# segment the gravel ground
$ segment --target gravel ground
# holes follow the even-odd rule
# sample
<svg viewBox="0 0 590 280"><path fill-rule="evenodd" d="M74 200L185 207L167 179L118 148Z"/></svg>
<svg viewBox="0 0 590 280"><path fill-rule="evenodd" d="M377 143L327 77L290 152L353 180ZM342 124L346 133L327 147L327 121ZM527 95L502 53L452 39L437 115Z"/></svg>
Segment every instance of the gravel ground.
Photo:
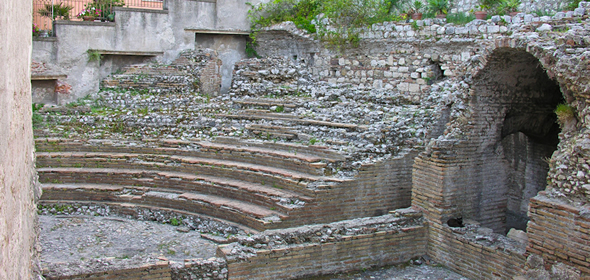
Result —
<svg viewBox="0 0 590 280"><path fill-rule="evenodd" d="M179 232L180 227L148 221L142 221L117 217L104 217L60 215L51 216L41 215L40 219L41 229L40 240L42 248L42 264L66 262L74 262L105 258L113 261L131 259L151 261L161 258L178 261L182 261L185 259L208 258L215 256L217 245L210 241L203 239L197 231Z"/></svg>
<svg viewBox="0 0 590 280"><path fill-rule="evenodd" d="M305 280L367 280L371 279L386 280L470 280L462 276L447 269L447 268L436 265L428 265L424 264L422 265L403 265L393 266L353 273L324 276L312 278L308 278Z"/></svg>
<svg viewBox="0 0 590 280"><path fill-rule="evenodd" d="M186 259L205 258L214 257L217 245L200 237L199 233L195 231L183 232L179 231L180 227L148 221L142 221L117 217L105 217L77 215L40 215L41 232L40 241L42 248L41 260L42 266L51 268L52 273L67 274L73 271L78 272L90 271L102 266L123 267L164 259L179 261ZM424 265L404 265L394 266L354 273L333 275L311 278L315 280L361 280L370 279L439 280L469 280L440 266L422 264Z"/></svg>

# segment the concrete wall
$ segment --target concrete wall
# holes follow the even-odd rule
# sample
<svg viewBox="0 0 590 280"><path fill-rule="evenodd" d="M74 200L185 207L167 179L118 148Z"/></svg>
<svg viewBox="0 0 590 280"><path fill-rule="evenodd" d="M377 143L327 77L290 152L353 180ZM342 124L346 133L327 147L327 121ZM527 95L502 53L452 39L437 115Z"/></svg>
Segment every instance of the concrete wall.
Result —
<svg viewBox="0 0 590 280"><path fill-rule="evenodd" d="M31 86L30 82L31 20L32 3L28 1L1 1L0 6L0 37L5 38L0 46L0 60L4 64L0 69L0 279L32 279L38 272L35 243L37 235L36 201L39 195L39 190L35 188L35 180L31 116Z"/></svg>
<svg viewBox="0 0 590 280"><path fill-rule="evenodd" d="M54 29L58 40L36 39L33 48L33 60L52 65L61 70L68 77L62 81L72 86L70 96L60 96L56 103L63 104L98 91L100 79L109 73L122 67L122 62L135 63L137 59L112 58L118 54L111 54L107 61L88 61L87 50L100 50L123 53L125 57L132 55L146 58L146 54L161 63L169 63L175 59L182 50L195 49L195 32L186 29L213 30L249 30L247 15L248 7L244 1L232 0L211 1L207 0L166 0L167 10L157 10L122 8L116 7L116 22L95 22L57 21ZM224 74L223 89L229 88L234 62L244 58L245 36L211 35L218 36L213 44L224 64L221 70Z"/></svg>

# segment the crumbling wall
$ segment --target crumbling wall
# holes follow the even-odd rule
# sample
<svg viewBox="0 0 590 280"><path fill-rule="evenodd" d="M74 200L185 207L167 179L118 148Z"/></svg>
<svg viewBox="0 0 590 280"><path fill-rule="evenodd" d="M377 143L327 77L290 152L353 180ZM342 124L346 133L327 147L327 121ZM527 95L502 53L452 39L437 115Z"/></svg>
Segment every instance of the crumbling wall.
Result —
<svg viewBox="0 0 590 280"><path fill-rule="evenodd" d="M509 253L496 252L499 248L487 248L458 238L445 224L451 218L459 217L475 219L488 229L481 232L481 239L494 238L495 233L505 233L509 227L523 227L526 223L529 200L546 187L553 196L565 198L562 202L550 202L548 208L564 209L561 203L580 209L569 213L544 210L531 204L531 225L542 228L544 233L531 227L529 250L542 256L548 263L563 262L579 270L587 263L578 256L586 254L585 247L575 254L567 255L555 248L557 244L568 244L559 248L579 247L588 235L582 222L588 203L589 184L588 129L589 118L588 67L587 23L562 19L585 14L584 8L568 13L558 13L554 18L525 15L513 17L496 17L490 22L475 21L465 26L446 25L434 20L417 21L415 26L393 23L376 24L362 34L361 47L341 52L331 51L302 31L297 31L288 23L269 28L267 33L259 33L260 53L305 59L318 79L333 84L346 84L353 88L396 90L425 107L432 96L437 96L441 119L444 127L414 161L412 205L422 210L430 224L428 253L461 273L479 277L508 277L524 273L521 266L524 261L524 250L514 250ZM553 110L562 101L574 110L573 121L559 132ZM497 259L501 266L485 263L467 267L461 264L477 259ZM564 225L570 226L572 235L563 234ZM284 50L278 47L289 46L288 40L296 41ZM292 36L275 39L281 33ZM504 269L506 274L493 272Z"/></svg>
<svg viewBox="0 0 590 280"><path fill-rule="evenodd" d="M420 213L409 209L401 209L394 214L371 218L364 218L328 224L300 227L277 231L267 231L261 234L250 237L240 237L237 242L218 247L218 256L226 258L229 272L229 279L295 279L312 276L401 263L424 254L426 242L424 238L426 231Z"/></svg>
<svg viewBox="0 0 590 280"><path fill-rule="evenodd" d="M40 189L35 185L36 179L36 174L34 170L33 139L31 121L31 86L30 82L31 18L32 7L31 2L23 1L3 1L0 5L0 36L5 39L0 50L0 60L4 63L0 70L0 253L0 279L32 279L38 275L36 242L37 232L36 202L40 194Z"/></svg>

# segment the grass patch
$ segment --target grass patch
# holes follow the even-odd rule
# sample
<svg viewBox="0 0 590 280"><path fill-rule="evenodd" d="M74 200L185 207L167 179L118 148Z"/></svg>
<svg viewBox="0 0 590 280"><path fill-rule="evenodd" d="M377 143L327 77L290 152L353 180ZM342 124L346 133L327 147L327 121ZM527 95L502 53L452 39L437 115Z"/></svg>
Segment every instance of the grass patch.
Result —
<svg viewBox="0 0 590 280"><path fill-rule="evenodd" d="M448 23L452 23L460 25L463 25L472 21L475 20L475 16L473 15L465 15L465 13L449 13L451 14L447 14L447 21Z"/></svg>

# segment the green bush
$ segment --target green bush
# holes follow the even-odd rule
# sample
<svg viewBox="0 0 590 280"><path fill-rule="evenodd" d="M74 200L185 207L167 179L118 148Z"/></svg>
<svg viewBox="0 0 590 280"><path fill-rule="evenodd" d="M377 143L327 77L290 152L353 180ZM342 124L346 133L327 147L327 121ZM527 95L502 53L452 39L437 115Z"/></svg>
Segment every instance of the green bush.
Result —
<svg viewBox="0 0 590 280"><path fill-rule="evenodd" d="M286 0L275 0L268 3L253 6L249 13L252 31L251 36L252 41L248 48L249 53L254 55L253 48L256 44L256 35L260 29L280 22L291 21L299 28L316 35L324 41L339 47L349 44L355 46L359 40L360 29L379 22L398 20L402 17L395 14L406 0Z"/></svg>
<svg viewBox="0 0 590 280"><path fill-rule="evenodd" d="M554 111L558 118L562 123L564 123L568 120L575 118L574 114L574 110L570 105L563 103L564 104L559 104Z"/></svg>
<svg viewBox="0 0 590 280"><path fill-rule="evenodd" d="M53 5L49 3L48 3L46 4L45 4L43 9L38 10L38 13L43 17L48 17L52 19L52 20L61 19L66 20L70 20L70 12L73 8L72 6L64 5L62 4L64 3L55 4ZM53 10L53 14L52 16L52 12Z"/></svg>
<svg viewBox="0 0 590 280"><path fill-rule="evenodd" d="M520 0L500 0L500 1L496 8L496 13L499 15L505 15L513 12L517 12L521 2Z"/></svg>
<svg viewBox="0 0 590 280"><path fill-rule="evenodd" d="M446 18L448 23L463 24L465 24L475 20L475 16L470 14L471 15L465 15L465 13L459 12L461 13L456 13L448 14Z"/></svg>
<svg viewBox="0 0 590 280"><path fill-rule="evenodd" d="M449 4L448 0L428 0L427 3L427 8L429 12L435 15L442 14L446 15L449 8Z"/></svg>

